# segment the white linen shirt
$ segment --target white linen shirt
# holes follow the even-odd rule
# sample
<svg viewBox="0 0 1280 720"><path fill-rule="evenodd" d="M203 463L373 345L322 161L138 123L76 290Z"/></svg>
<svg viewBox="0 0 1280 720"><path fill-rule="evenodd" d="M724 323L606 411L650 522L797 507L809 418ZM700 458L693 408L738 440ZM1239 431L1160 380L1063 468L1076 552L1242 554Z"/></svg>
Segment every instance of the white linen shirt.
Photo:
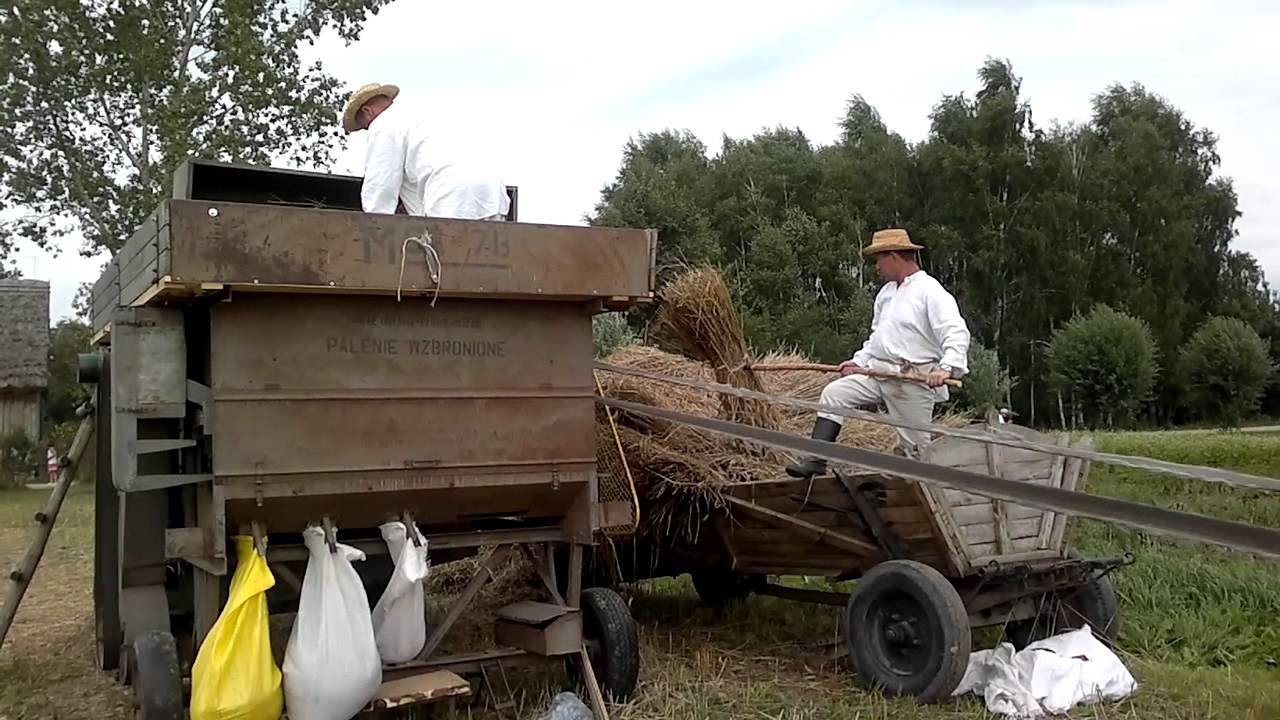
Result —
<svg viewBox="0 0 1280 720"><path fill-rule="evenodd" d="M950 366L953 377L959 377L968 372L967 357L971 336L954 297L935 279L920 269L899 283L889 282L883 286L875 298L871 335L851 360L865 368L873 360L898 365L904 363L915 365L938 364Z"/></svg>
<svg viewBox="0 0 1280 720"><path fill-rule="evenodd" d="M371 213L395 213L399 199L410 215L463 219L495 219L508 213L510 202L505 185L495 174L480 172L457 162L448 143L432 133L428 123L429 114L417 112L399 102L395 102L378 115L369 125L363 183L361 193L363 211Z"/></svg>

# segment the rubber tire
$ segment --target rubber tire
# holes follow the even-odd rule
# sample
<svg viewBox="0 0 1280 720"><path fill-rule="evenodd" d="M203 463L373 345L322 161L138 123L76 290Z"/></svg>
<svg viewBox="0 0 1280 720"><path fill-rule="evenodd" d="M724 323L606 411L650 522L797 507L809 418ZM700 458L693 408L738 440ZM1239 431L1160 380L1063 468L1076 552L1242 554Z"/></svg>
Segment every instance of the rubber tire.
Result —
<svg viewBox="0 0 1280 720"><path fill-rule="evenodd" d="M853 667L866 684L887 694L914 696L921 704L947 699L958 685L968 665L972 640L968 615L962 600L950 581L932 567L910 560L894 560L881 563L873 568L857 582L846 607L846 638ZM874 626L877 607L903 607L894 603L894 596L905 595L917 603L926 621L924 636L919 640L927 657L924 667L912 673L892 668Z"/></svg>
<svg viewBox="0 0 1280 720"><path fill-rule="evenodd" d="M601 643L600 656L593 659L592 665L602 692L606 699L616 703L625 703L632 697L638 682L640 663L638 629L626 601L616 592L607 588L590 588L581 593L584 639Z"/></svg>
<svg viewBox="0 0 1280 720"><path fill-rule="evenodd" d="M725 570L697 570L690 573L693 585L702 603L715 609L724 609L744 601L749 597L753 590L765 581L764 575L745 575Z"/></svg>
<svg viewBox="0 0 1280 720"><path fill-rule="evenodd" d="M1098 638L1109 645L1115 645L1119 632L1119 606L1117 596L1108 576L1094 577L1087 583L1063 597L1057 593L1048 595L1050 606L1058 609L1053 617L1046 617L1047 613L1042 613L1039 617L1009 623L1005 630L1007 639L1019 650L1039 640L1045 639L1063 631L1078 629L1087 623Z"/></svg>
<svg viewBox="0 0 1280 720"><path fill-rule="evenodd" d="M185 714L183 690L176 643L171 633L153 630L143 633L135 638L129 650L129 676L134 692L137 720L184 720Z"/></svg>

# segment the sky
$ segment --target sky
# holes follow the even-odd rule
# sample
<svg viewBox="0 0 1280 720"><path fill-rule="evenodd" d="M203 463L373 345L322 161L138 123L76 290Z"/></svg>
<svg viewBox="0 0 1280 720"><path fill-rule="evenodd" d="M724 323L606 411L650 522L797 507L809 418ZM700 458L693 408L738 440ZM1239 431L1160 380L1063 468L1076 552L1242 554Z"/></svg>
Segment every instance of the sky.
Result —
<svg viewBox="0 0 1280 720"><path fill-rule="evenodd" d="M715 153L724 135L743 138L770 126L799 127L818 145L833 142L845 103L857 92L878 109L887 125L911 142L925 138L929 112L944 94L977 91L977 70L988 56L1010 59L1039 125L1089 120L1092 96L1114 83L1139 83L1177 105L1194 123L1219 135L1220 174L1232 178L1242 210L1235 247L1255 254L1273 284L1280 284L1280 112L1280 55L1274 44L1280 29L1280 2L1225 2L1209 13L1201 2L922 0L903 2L677 2L615 3L578 1L443 3L397 0L368 21L360 41L350 46L328 34L306 52L351 89L368 82L396 83L465 153L499 168L505 183L520 186L520 220L579 225L617 171L625 142L639 133L671 128L692 130ZM78 284L96 278L103 259L81 257L78 238L68 238L56 256L21 246L15 259L23 274L52 282L51 318L68 317ZM332 171L361 175L363 135L356 133Z"/></svg>

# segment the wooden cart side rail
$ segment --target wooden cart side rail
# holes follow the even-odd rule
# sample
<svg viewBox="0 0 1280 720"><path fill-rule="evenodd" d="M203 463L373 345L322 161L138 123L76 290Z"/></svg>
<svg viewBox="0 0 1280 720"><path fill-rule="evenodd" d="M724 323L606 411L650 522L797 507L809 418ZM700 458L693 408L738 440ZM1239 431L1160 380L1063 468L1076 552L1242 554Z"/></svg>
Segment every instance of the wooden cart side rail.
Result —
<svg viewBox="0 0 1280 720"><path fill-rule="evenodd" d="M762 507L749 501L726 494L723 498L732 508L780 528L792 531L809 538L838 548L862 557L874 558L880 555L879 548L870 543L770 509Z"/></svg>

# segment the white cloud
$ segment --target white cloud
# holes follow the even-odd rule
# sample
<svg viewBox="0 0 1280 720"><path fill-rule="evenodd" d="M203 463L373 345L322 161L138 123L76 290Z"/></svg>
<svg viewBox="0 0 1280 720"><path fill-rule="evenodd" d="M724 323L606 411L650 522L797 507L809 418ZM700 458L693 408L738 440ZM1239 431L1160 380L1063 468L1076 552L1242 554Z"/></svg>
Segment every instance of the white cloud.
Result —
<svg viewBox="0 0 1280 720"><path fill-rule="evenodd" d="M716 150L723 132L739 137L773 125L800 127L816 142L830 142L848 96L860 92L877 107L891 128L916 141L928 131L928 113L944 93L974 92L977 69L988 55L1011 59L1039 123L1088 119L1092 95L1114 82L1139 82L1178 105L1193 121L1218 133L1223 175L1233 177L1243 213L1237 247L1255 253L1272 279L1280 280L1280 180L1272 169L1280 164L1280 98L1273 93L1280 66L1273 39L1280 28L1280 6L1262 2L1222 3L1215 11L1191 2L942 2L882 3L650 2L642 5L569 0L551 3L506 2L440 4L400 0L369 21L361 41L350 47L328 36L310 51L350 87L371 81L392 82L429 107L445 132L497 159L507 182L520 186L522 220L577 224L616 172L623 143L635 133L668 127L689 128ZM58 265L41 259L44 274L54 268L54 317L68 314L76 284L95 276L96 265L66 256ZM356 133L335 170L360 174L363 138Z"/></svg>

